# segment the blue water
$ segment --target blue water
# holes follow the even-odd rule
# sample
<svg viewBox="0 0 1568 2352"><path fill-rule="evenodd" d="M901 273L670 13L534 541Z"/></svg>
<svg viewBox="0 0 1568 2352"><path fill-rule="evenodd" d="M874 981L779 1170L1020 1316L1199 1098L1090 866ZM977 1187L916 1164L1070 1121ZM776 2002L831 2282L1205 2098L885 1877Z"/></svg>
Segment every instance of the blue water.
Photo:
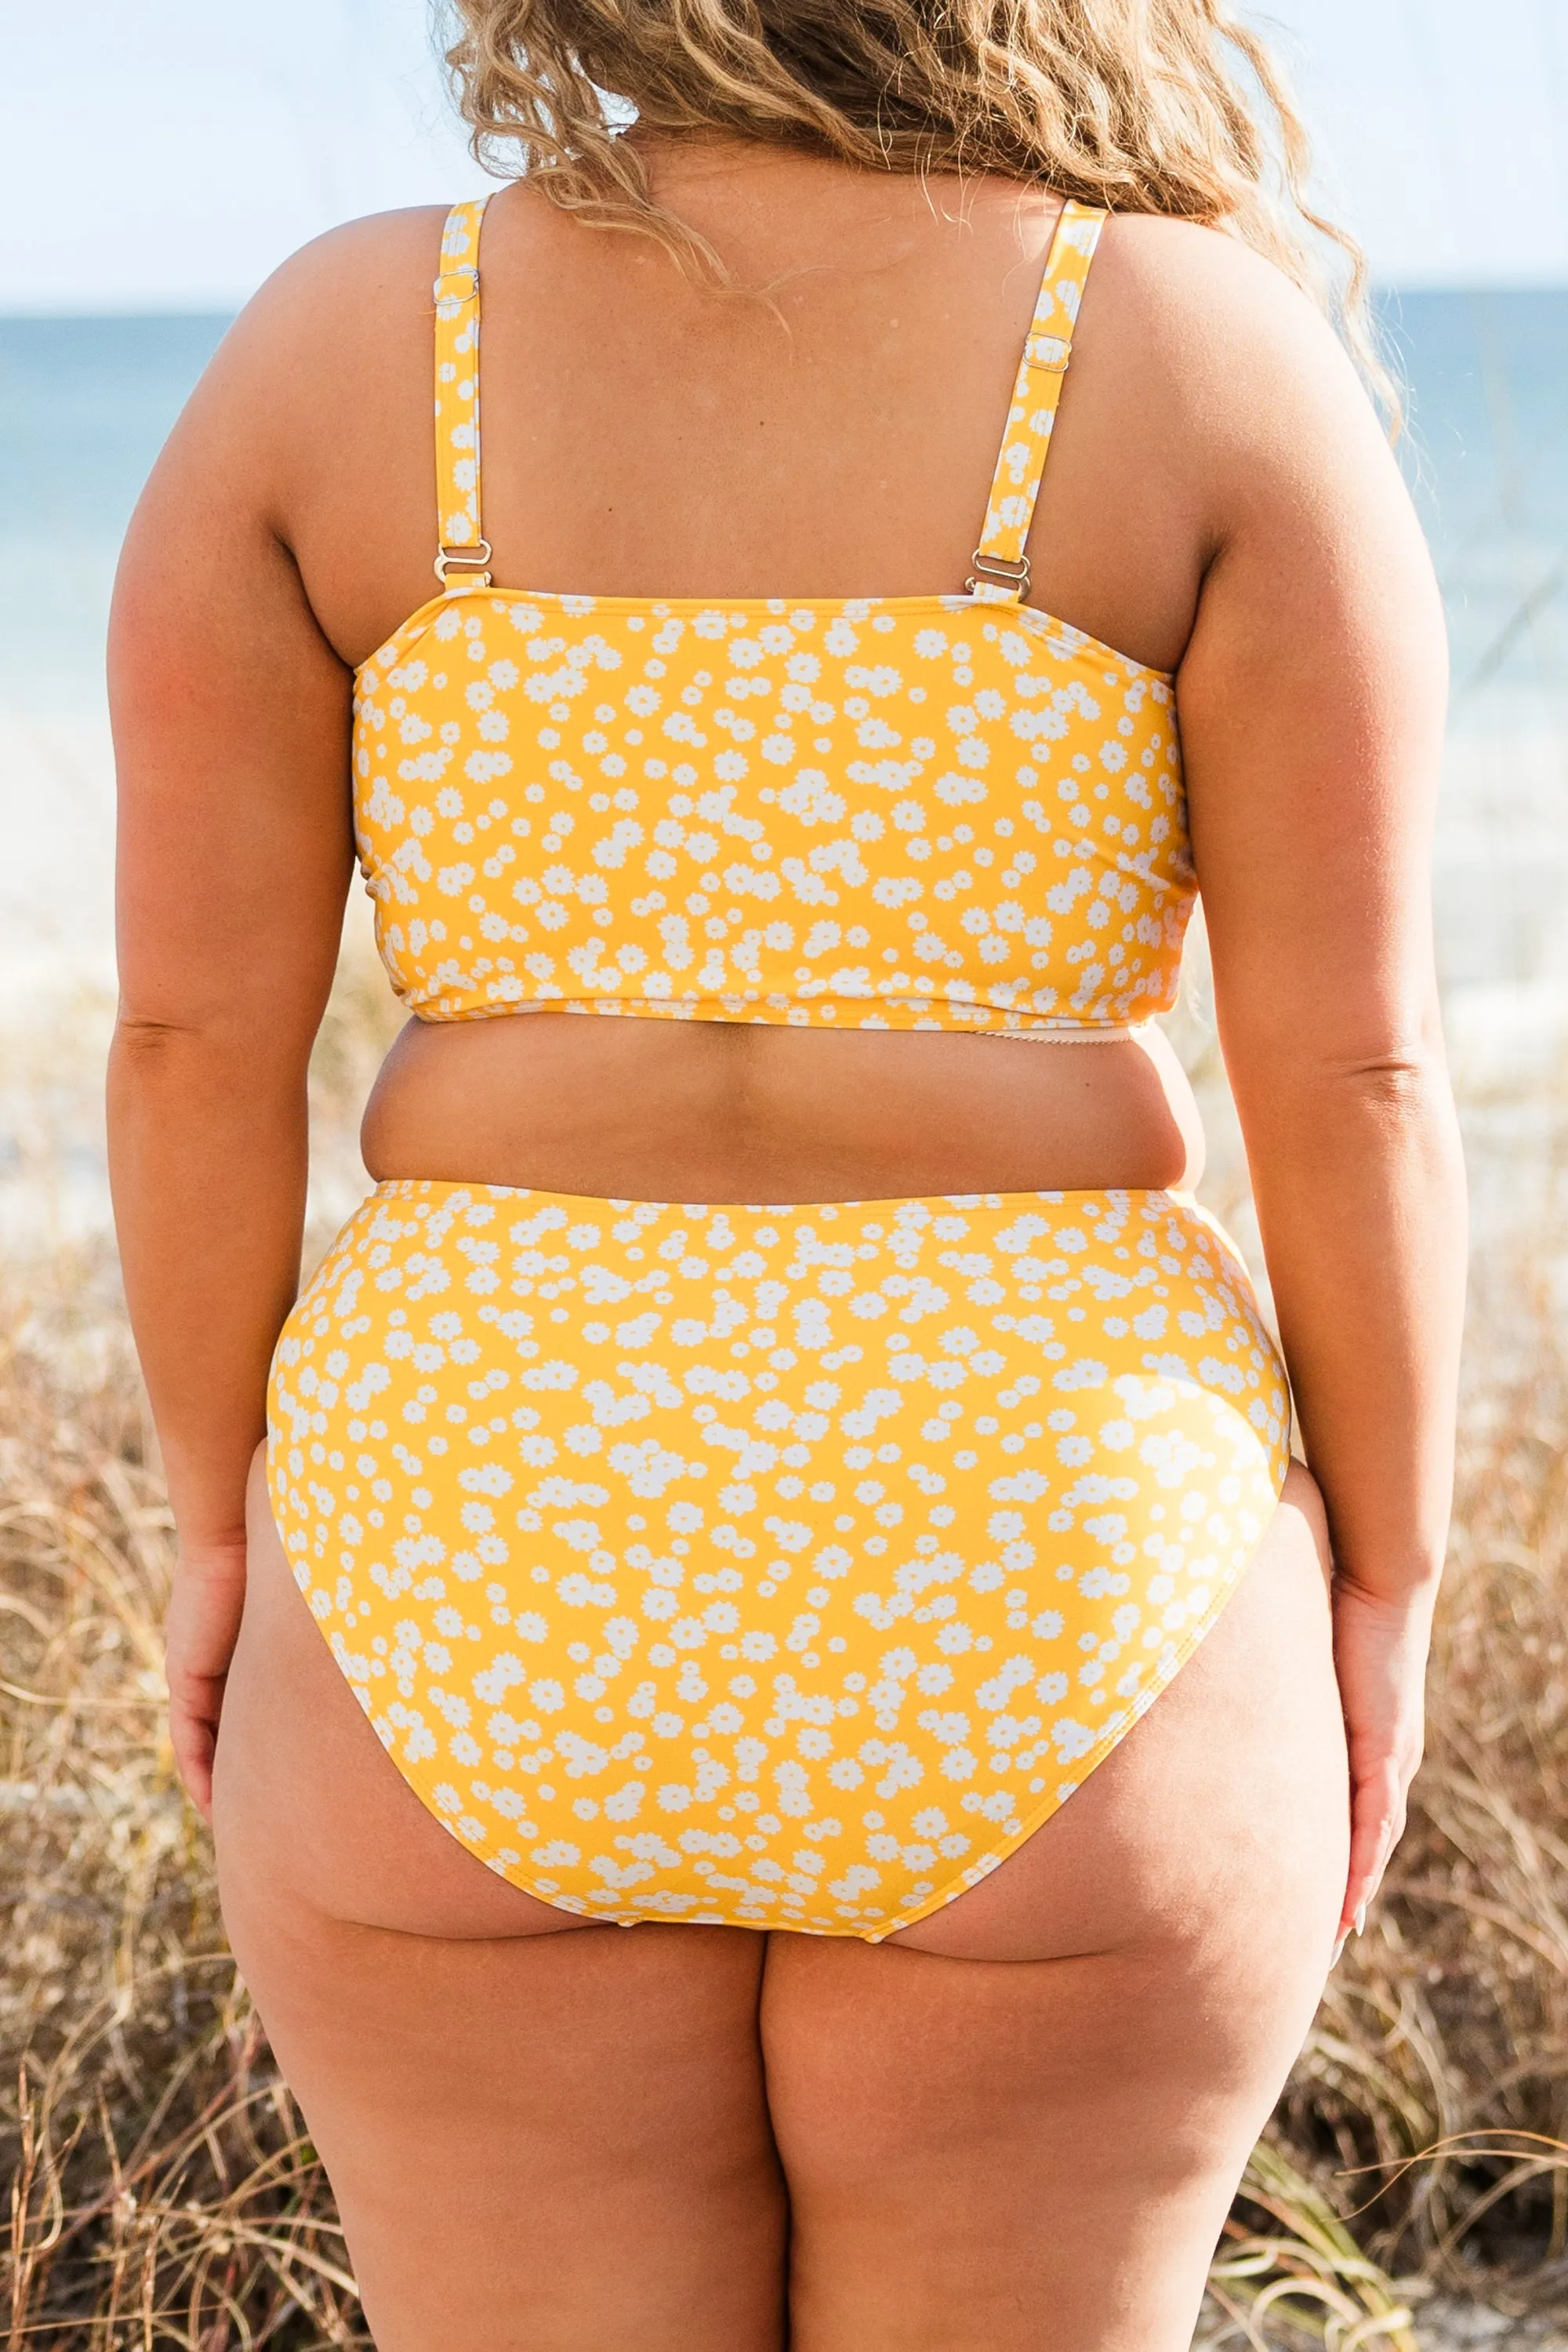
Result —
<svg viewBox="0 0 1568 2352"><path fill-rule="evenodd" d="M1384 298L1384 319L1410 392L1411 428L1400 451L1434 548L1453 631L1457 720L1473 697L1501 688L1556 698L1568 682L1568 289L1539 291L1426 292ZM162 440L228 322L218 317L0 319L0 706L59 717L100 708L101 642L116 551L137 494Z"/></svg>
<svg viewBox="0 0 1568 2352"><path fill-rule="evenodd" d="M1400 452L1431 543L1444 591L1454 655L1454 717L1462 725L1472 697L1500 686L1555 698L1568 688L1568 289L1415 293L1384 298L1384 320L1407 385L1411 429Z"/></svg>
<svg viewBox="0 0 1568 2352"><path fill-rule="evenodd" d="M0 702L31 712L67 715L101 704L101 648L115 562L128 520L157 451L229 321L218 317L176 316L29 320L0 319Z"/></svg>

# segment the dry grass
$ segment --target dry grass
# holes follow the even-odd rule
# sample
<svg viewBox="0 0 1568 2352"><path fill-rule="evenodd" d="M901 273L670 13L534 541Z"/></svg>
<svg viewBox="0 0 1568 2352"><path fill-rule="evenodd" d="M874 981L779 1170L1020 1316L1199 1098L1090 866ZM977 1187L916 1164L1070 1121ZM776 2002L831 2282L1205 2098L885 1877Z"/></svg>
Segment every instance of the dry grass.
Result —
<svg viewBox="0 0 1568 2352"><path fill-rule="evenodd" d="M0 1985L0 2158L11 2183L8 2351L113 2352L167 2346L202 2352L367 2344L328 2187L224 1948L206 1837L176 1785L162 1719L158 1623L170 1566L171 1528L106 1246L59 1247L0 1303L0 1874L10 1906ZM1257 2154L1216 2263L1203 2341L1213 2345L1417 2347L1406 2305L1436 2287L1479 2293L1516 2312L1568 2303L1568 1353L1549 1308L1501 1279L1481 1305L1465 1427L1458 1528L1433 1675L1432 1741L1407 1837L1365 1936L1348 1949L1268 2140ZM317 1075L325 1145L320 1215L334 1222L354 1181L348 1118L385 1030L384 999L353 955L329 1021ZM1245 1211L1221 1104L1215 1205ZM1187 1043L1202 1066L1201 1002Z"/></svg>
<svg viewBox="0 0 1568 2352"><path fill-rule="evenodd" d="M1568 2298L1568 1367L1558 1331L1543 1319L1533 1360L1508 1391L1482 1391L1468 1402L1456 1534L1430 1678L1430 1734L1410 1826L1367 1931L1336 1977L1278 2121L1285 2142L1338 2168L1362 2245L1382 2261L1516 2309L1560 2307Z"/></svg>
<svg viewBox="0 0 1568 2352"><path fill-rule="evenodd" d="M0 1879L12 1900L0 1986L0 2035L5 2071L0 2122L11 2189L8 2345L100 2352L136 2345L309 2347L364 2342L329 2193L223 1946L206 1836L175 1782L163 1720L158 1625L170 1568L171 1533L128 1347L98 1318L29 1316L12 1299L0 1328ZM81 1261L60 1290L87 1307L107 1286L107 1270Z"/></svg>

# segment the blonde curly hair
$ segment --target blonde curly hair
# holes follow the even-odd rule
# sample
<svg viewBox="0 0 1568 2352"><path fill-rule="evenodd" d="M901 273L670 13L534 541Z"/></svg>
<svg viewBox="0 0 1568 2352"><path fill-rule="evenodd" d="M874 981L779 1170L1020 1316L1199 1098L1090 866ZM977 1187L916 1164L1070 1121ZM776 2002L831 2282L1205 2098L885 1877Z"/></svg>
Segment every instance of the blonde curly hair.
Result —
<svg viewBox="0 0 1568 2352"><path fill-rule="evenodd" d="M719 284L727 275L708 242L653 200L643 155L623 134L629 120L665 137L731 136L771 142L883 173L1005 174L1108 209L1182 217L1228 231L1267 257L1330 312L1384 407L1398 405L1367 321L1365 259L1355 242L1308 201L1308 137L1267 47L1216 0L443 0L457 36L446 53L477 158L502 174L525 171L553 202L592 225L639 230L658 239L683 268ZM1337 249L1338 269L1325 269L1322 240Z"/></svg>

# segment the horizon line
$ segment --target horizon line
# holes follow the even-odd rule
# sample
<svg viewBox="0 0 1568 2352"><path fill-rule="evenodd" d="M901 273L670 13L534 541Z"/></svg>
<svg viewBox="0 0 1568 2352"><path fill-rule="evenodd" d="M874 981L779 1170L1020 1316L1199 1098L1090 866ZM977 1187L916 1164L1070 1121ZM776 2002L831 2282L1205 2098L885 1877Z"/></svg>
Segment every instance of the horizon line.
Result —
<svg viewBox="0 0 1568 2352"><path fill-rule="evenodd" d="M14 304L0 293L0 326L28 323L106 322L115 320L234 320L257 289L248 294L226 297L216 294L186 299L152 299L142 300L115 298L93 301L29 302ZM1436 294L1474 296L1539 293L1568 293L1568 272L1548 276L1476 278L1454 278L1421 276L1373 280L1369 292L1374 300Z"/></svg>

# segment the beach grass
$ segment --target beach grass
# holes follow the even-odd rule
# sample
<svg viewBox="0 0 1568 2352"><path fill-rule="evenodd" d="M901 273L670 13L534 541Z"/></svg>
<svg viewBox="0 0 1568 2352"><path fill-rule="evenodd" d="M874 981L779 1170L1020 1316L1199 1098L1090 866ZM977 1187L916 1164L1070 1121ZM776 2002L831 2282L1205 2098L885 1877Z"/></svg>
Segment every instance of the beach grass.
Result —
<svg viewBox="0 0 1568 2352"><path fill-rule="evenodd" d="M9 2239L0 2267L0 2325L7 2352L126 2352L156 2346L209 2352L368 2345L328 2183L224 1946L207 1834L178 1787L163 1719L159 1624L172 1562L173 1528L107 1239L92 1231L21 1254L0 1286L0 1877L7 1920L0 1958L0 2166L10 2184ZM1480 2295L1502 2312L1550 2312L1568 2304L1568 1363L1545 1240L1532 1260L1489 1264L1474 1307L1454 1548L1434 1654L1429 1752L1386 1888L1333 1975L1311 2038L1248 2172L1217 2255L1200 2340L1209 2346L1419 2348L1423 2305L1435 2294ZM347 954L316 1059L320 1244L359 1183L353 1118L394 1017L361 943ZM1181 1034L1216 1141L1207 1198L1246 1233L1245 1175L1204 1013L1200 978Z"/></svg>

